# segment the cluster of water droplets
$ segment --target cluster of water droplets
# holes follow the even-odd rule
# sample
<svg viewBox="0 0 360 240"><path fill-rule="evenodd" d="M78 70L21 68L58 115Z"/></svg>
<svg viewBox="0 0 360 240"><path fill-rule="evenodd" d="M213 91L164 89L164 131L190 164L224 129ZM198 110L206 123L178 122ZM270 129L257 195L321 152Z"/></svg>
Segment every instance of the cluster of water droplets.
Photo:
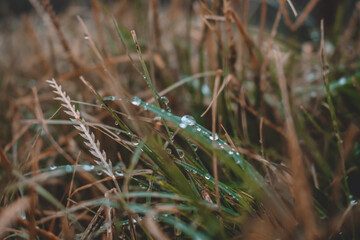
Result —
<svg viewBox="0 0 360 240"><path fill-rule="evenodd" d="M53 164L49 166L49 169L50 171L61 170L67 173L70 173L74 171L75 170L86 171L88 172L95 171L97 175L101 176L103 173L102 169L98 166L97 167L94 165L90 164L70 165L65 165L57 166ZM122 164L116 164L118 165L114 167L114 174L118 176L124 176L124 172L123 170L124 166L119 166Z"/></svg>
<svg viewBox="0 0 360 240"><path fill-rule="evenodd" d="M209 131L196 124L196 120L192 116L188 115L185 115L181 117L179 125L180 128L184 129L188 127L193 127L193 131L195 131L208 137L212 143L213 147L226 151L228 155L232 157L239 166L243 167L243 163L238 152L234 149L230 147L227 143L223 142L215 132L215 136ZM141 99L135 96L131 101L132 104L138 106L142 103ZM185 154L182 149L175 149L180 158L183 158ZM160 109L162 113L166 113L169 117L172 116L170 112L166 112L164 109ZM172 154L172 149L164 147L168 154ZM162 100L166 105L168 102L168 100L163 98ZM135 146L139 144L138 143L135 138L133 142ZM158 116L153 119L155 120L159 120L162 118ZM195 151L197 150L197 146L194 144L196 146L192 146ZM146 106L143 107L146 109Z"/></svg>
<svg viewBox="0 0 360 240"><path fill-rule="evenodd" d="M188 115L183 115L185 116L181 117L180 128L185 128L189 126L193 126L194 127L193 131L195 131L208 137L212 142L213 143L211 143L214 148L223 150L227 152L227 154L233 158L237 164L243 167L243 163L240 157L240 156L239 152L232 148L226 143L221 140L218 135L218 134L215 133L215 135L209 131L205 129L204 129L198 125L196 125L196 121L193 117ZM192 146L196 152L197 148L197 147L194 143L194 147L192 144Z"/></svg>

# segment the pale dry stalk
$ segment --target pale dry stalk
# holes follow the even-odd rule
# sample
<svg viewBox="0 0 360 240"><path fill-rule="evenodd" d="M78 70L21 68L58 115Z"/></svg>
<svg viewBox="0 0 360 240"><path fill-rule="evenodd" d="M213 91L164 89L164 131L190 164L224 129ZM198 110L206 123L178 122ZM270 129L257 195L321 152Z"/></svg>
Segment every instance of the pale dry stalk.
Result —
<svg viewBox="0 0 360 240"><path fill-rule="evenodd" d="M70 116L70 119L73 123L75 128L80 131L80 135L85 139L84 144L88 147L90 152L96 159L94 160L96 164L103 167L102 171L106 174L112 178L119 192L121 192L117 182L115 177L112 171L112 165L111 161L107 159L105 151L101 151L100 147L100 143L95 137L94 133L90 131L88 126L84 124L85 122L81 117L79 110L75 110L75 106L71 104L71 100L69 96L67 96L66 92L62 90L62 86L58 85L55 79L51 80L46 80L49 84L54 90L53 92L59 96L54 99L62 101L62 106L66 109L68 109L63 111Z"/></svg>

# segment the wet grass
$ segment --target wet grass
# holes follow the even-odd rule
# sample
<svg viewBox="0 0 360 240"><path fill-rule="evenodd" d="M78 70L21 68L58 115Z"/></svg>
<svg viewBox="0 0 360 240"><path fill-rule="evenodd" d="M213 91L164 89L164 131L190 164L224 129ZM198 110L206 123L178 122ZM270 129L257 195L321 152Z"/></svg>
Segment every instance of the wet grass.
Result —
<svg viewBox="0 0 360 240"><path fill-rule="evenodd" d="M55 15L47 0L36 6L38 13L14 21L18 29L3 29L1 50L8 58L0 62L1 108L6 110L1 118L0 165L1 188L0 235L3 239L339 239L359 239L359 151L360 75L358 55L358 6L348 22L323 27L314 25L311 30L321 37L307 42L297 41L296 32L316 1L310 1L292 25L287 1L279 1L271 29L247 23L249 1L238 4L227 1L202 2L176 1L163 5L156 0L146 1L120 1L110 6L91 0L91 9L72 6L63 14ZM277 27L283 23L294 31L294 35L284 35ZM327 30L333 27L338 35L327 39ZM259 19L263 22L267 8L259 5L262 9ZM39 26L40 17L46 23ZM25 37L30 41L20 44Z"/></svg>

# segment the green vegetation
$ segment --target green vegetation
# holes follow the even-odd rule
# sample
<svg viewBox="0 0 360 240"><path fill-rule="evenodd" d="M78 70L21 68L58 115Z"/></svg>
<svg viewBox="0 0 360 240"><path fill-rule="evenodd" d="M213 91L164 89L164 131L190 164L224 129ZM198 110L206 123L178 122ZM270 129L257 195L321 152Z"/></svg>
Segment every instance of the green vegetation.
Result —
<svg viewBox="0 0 360 240"><path fill-rule="evenodd" d="M2 239L295 239L360 239L359 223L360 139L360 98L359 3L347 22L345 18L346 1L340 5L334 25L306 26L319 36L311 41L298 41L297 28L303 25L316 0L301 9L290 7L292 1L279 0L274 19L266 19L267 5L258 3L259 15L250 16L249 1L189 1L175 0L162 6L158 0L140 1L119 1L108 6L96 0L91 1L91 10L72 5L64 14L55 15L47 0L32 2L38 13L12 20L13 26L3 30L0 48L6 58L0 63L1 107L0 169L1 185L0 235ZM279 31L286 26L294 32L290 34ZM258 26L250 23L255 16L260 20ZM264 21L273 21L269 28Z"/></svg>

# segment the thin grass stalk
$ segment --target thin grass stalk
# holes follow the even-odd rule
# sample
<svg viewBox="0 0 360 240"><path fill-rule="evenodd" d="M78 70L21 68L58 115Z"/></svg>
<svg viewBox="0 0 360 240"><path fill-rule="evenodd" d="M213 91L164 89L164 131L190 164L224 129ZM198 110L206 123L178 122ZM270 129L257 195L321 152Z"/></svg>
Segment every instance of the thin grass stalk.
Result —
<svg viewBox="0 0 360 240"><path fill-rule="evenodd" d="M295 17L299 16L298 15L298 14L291 0L287 0L287 2L289 5Z"/></svg>
<svg viewBox="0 0 360 240"><path fill-rule="evenodd" d="M74 165L75 167L73 169L72 177L70 183L68 195L68 200L66 206L66 208L69 208L70 204L70 199L72 194L72 190L74 185L74 180L76 172L76 167L78 164L80 158L81 152L79 152Z"/></svg>
<svg viewBox="0 0 360 240"><path fill-rule="evenodd" d="M250 141L248 129L247 118L246 110L240 103L241 117L241 121L243 133L243 137L244 137L246 143L250 143ZM240 92L240 98L242 102L246 102L246 89L243 87L241 87Z"/></svg>
<svg viewBox="0 0 360 240"><path fill-rule="evenodd" d="M106 77L104 78L109 84L116 95L126 96L126 92L122 87L120 84L119 89L115 86L115 81L116 81L114 77L109 70L107 66L107 62L102 56L100 52L96 46L92 38L88 29L82 19L78 16L77 18L85 32L88 39L90 43L90 45L95 54L100 61L102 67L108 78ZM93 89L95 88L89 87L96 96L103 106L106 106L106 109L111 113L114 118L120 125L121 126L128 131L129 131L128 127L118 118L116 114L113 114L113 113L112 109L107 106L102 100L102 99L98 93ZM120 104L123 110L130 116L130 112L126 104L124 104L121 100ZM81 79L85 84L84 79Z"/></svg>
<svg viewBox="0 0 360 240"><path fill-rule="evenodd" d="M297 30L304 22L310 13L319 1L320 0L311 0L306 6L300 15L296 20L294 23L291 23L289 16L286 10L285 11L286 13L284 14L285 18L285 22L289 28L293 31Z"/></svg>
<svg viewBox="0 0 360 240"><path fill-rule="evenodd" d="M153 86L151 78L146 66L137 38L136 34L134 30L132 30L131 33L137 52L139 56L142 67L145 74L145 76L143 76L143 80L144 79L151 90L157 107L160 107L160 101L163 105L168 106L164 102L159 95L159 94ZM162 121L167 133L170 138L171 136L171 134L166 122L162 117Z"/></svg>
<svg viewBox="0 0 360 240"><path fill-rule="evenodd" d="M161 32L159 20L158 1L159 0L150 0L150 10L152 14L152 18L153 30L154 31L153 35L155 44L157 48L160 48L161 46Z"/></svg>
<svg viewBox="0 0 360 240"><path fill-rule="evenodd" d="M106 45L104 37L102 25L100 21L100 14L99 3L95 0L91 0L92 11L92 15L94 19L95 26L97 33L98 41L100 42L101 48L106 60L109 56L109 55L106 48Z"/></svg>
<svg viewBox="0 0 360 240"><path fill-rule="evenodd" d="M360 12L360 2L357 2L356 7L353 11L352 15L350 19L347 27L343 35L342 35L338 45L337 44L336 50L334 56L336 57L339 55L336 53L342 53L345 49L346 46L348 46L348 42L350 41L351 37L356 29Z"/></svg>
<svg viewBox="0 0 360 240"><path fill-rule="evenodd" d="M217 87L216 91L217 89L217 92L213 94L216 94L212 99L206 110L201 114L201 118L202 117L213 107L213 105L216 101L220 94L227 85L233 78L233 75L228 75L225 79L220 87L219 91ZM218 75L220 70L218 70L216 78ZM215 91L215 88L214 89Z"/></svg>
<svg viewBox="0 0 360 240"><path fill-rule="evenodd" d="M314 240L318 238L318 227L315 218L315 211L310 184L307 178L305 165L298 139L292 114L289 96L288 97L287 82L283 71L284 67L284 59L281 59L279 52L274 50L274 54L276 59L276 70L284 109L285 119L285 123L288 145L288 150L290 157L290 161L292 173L292 185L294 197L295 211L298 220L304 229L306 239L310 240Z"/></svg>
<svg viewBox="0 0 360 240"><path fill-rule="evenodd" d="M268 63L268 58L270 51L271 50L273 41L277 32L277 28L280 22L285 6L286 0L281 0L279 8L277 12L276 17L273 24L269 40L268 40L266 49L263 55L263 60L262 64L260 68L258 87L259 87L257 97L257 105L261 106L260 110L263 111L265 110L263 104L263 100L264 88L265 82L264 84L265 79L266 71Z"/></svg>
<svg viewBox="0 0 360 240"><path fill-rule="evenodd" d="M113 240L114 238L114 226L113 226L115 210L113 207L109 206L105 206L105 208L104 210L106 223L108 223L108 225L106 228L106 239L109 240ZM105 193L105 197L110 203L111 194L112 194L117 191L114 189L112 189Z"/></svg>
<svg viewBox="0 0 360 240"><path fill-rule="evenodd" d="M245 32L247 31L248 19L249 4L249 0L243 0L244 7L243 8L243 24Z"/></svg>
<svg viewBox="0 0 360 240"><path fill-rule="evenodd" d="M212 137L214 144L216 140L215 135L216 137L216 128L217 108L217 98L218 94L217 94L220 83L221 76L222 74L222 70L218 70L216 75L214 87L213 92L213 99L214 103L212 107ZM218 207L218 210L221 211L220 193L219 188L218 166L218 162L216 154L213 154L213 167L215 183L216 198L216 202Z"/></svg>
<svg viewBox="0 0 360 240"><path fill-rule="evenodd" d="M107 105L102 98L89 82L85 80L83 76L80 76L80 79L89 89L96 97L99 102L108 110L111 115L116 121L119 125L119 126L127 131L131 132L131 130L127 126L119 117L114 111L114 110Z"/></svg>
<svg viewBox="0 0 360 240"><path fill-rule="evenodd" d="M242 107L244 107L246 111L247 111L252 115L258 118L259 119L262 117L261 114L252 107L247 105L246 101L241 99L234 96L231 97L236 100L240 105ZM285 131L284 131L282 127L278 126L273 123L268 119L264 117L263 118L264 124L269 127L271 128L282 136L285 137L286 137Z"/></svg>
<svg viewBox="0 0 360 240"><path fill-rule="evenodd" d="M264 31L265 26L267 11L267 0L262 0L261 10L260 19L260 24L258 40L258 47L261 51L262 48L262 46Z"/></svg>
<svg viewBox="0 0 360 240"><path fill-rule="evenodd" d="M333 127L335 134L340 161L337 167L337 172L334 181L335 185L334 186L333 192L335 203L340 202L340 196L339 192L340 190L340 184L341 178L343 181L346 198L348 203L350 201L349 196L350 195L348 185L346 179L346 175L347 175L345 167L345 161L343 151L343 141L341 138L339 126L336 114L335 109L331 96L330 88L328 79L327 75L329 71L329 66L326 57L325 48L324 25L324 21L322 18L320 27L321 33L321 44L320 49L322 69L322 78L325 86L327 102L329 107L330 114Z"/></svg>
<svg viewBox="0 0 360 240"><path fill-rule="evenodd" d="M47 12L55 28L57 35L57 36L60 40L62 46L67 55L69 61L73 66L75 69L79 69L80 67L80 65L73 54L71 49L70 45L66 39L64 34L61 29L59 21L55 14L55 13L52 8L51 4L49 0L41 0L41 2L44 8Z"/></svg>
<svg viewBox="0 0 360 240"><path fill-rule="evenodd" d="M226 29L228 36L229 46L230 52L228 58L229 70L232 75L236 78L236 74L235 65L237 58L237 51L234 40L234 35L231 28L231 18L230 11L231 7L230 6L231 4L229 0L224 0L224 12L226 19Z"/></svg>
<svg viewBox="0 0 360 240"><path fill-rule="evenodd" d="M251 60L252 67L255 72L258 68L258 60L254 52L254 46L255 46L252 40L248 35L244 27L236 13L232 9L228 9L229 14L233 17L232 18L235 22L236 26L244 40L246 46L248 50Z"/></svg>
<svg viewBox="0 0 360 240"><path fill-rule="evenodd" d="M28 35L34 49L34 52L36 52L37 57L41 67L44 73L49 69L49 66L43 53L42 47L40 45L39 39L38 39L34 28L30 21L28 16L27 15L23 15L23 22L24 22L27 34Z"/></svg>

